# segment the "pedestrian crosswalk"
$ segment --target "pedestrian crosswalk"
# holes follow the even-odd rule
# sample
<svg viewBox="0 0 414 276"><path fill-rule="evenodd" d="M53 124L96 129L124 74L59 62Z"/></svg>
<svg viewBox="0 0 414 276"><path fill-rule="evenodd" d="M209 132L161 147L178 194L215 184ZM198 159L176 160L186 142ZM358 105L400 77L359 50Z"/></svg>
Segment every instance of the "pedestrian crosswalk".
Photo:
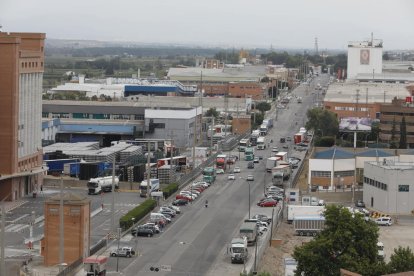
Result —
<svg viewBox="0 0 414 276"><path fill-rule="evenodd" d="M12 233L10 232L20 233L24 232L25 229L29 228L29 225L27 224L11 224L5 227L5 232L7 232Z"/></svg>

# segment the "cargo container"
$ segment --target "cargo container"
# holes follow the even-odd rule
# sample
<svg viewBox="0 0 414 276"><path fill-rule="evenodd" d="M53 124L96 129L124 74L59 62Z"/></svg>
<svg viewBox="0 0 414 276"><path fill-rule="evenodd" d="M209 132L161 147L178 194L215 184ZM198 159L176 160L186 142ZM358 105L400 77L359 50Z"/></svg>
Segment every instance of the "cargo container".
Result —
<svg viewBox="0 0 414 276"><path fill-rule="evenodd" d="M75 163L80 162L80 159L76 158L74 159L64 159L46 160L44 162L45 164L48 168L48 174L54 174L58 173L59 174L64 173L64 165L68 163Z"/></svg>
<svg viewBox="0 0 414 276"><path fill-rule="evenodd" d="M80 167L79 178L81 180L88 180L92 178L100 177L105 175L105 171L109 173L112 168L112 163L102 162L87 162L83 163L80 163Z"/></svg>
<svg viewBox="0 0 414 276"><path fill-rule="evenodd" d="M80 173L80 162L75 162L77 163L68 163L64 164L64 174L66 175L70 175L72 177L78 177Z"/></svg>
<svg viewBox="0 0 414 276"><path fill-rule="evenodd" d="M313 206L293 205L289 204L288 207L287 216L288 214L287 221L288 223L292 223L295 217L310 216L321 216L325 210L325 206Z"/></svg>
<svg viewBox="0 0 414 276"><path fill-rule="evenodd" d="M293 223L294 229L296 234L302 236L315 236L321 231L322 231L325 225L325 218L322 216L304 216L302 217L295 217L293 221Z"/></svg>

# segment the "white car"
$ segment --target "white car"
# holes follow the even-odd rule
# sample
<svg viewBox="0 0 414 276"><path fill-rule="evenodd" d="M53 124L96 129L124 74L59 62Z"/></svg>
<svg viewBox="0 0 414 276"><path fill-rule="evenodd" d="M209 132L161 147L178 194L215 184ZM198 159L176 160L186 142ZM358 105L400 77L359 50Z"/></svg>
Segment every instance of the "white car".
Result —
<svg viewBox="0 0 414 276"><path fill-rule="evenodd" d="M241 172L240 167L234 167L234 168L233 172L236 173L240 173Z"/></svg>
<svg viewBox="0 0 414 276"><path fill-rule="evenodd" d="M216 169L216 174L224 174L224 170L220 168L218 169Z"/></svg>
<svg viewBox="0 0 414 276"><path fill-rule="evenodd" d="M392 219L389 217L381 217L379 218L378 218L374 220L377 225L384 226L391 226L392 224Z"/></svg>
<svg viewBox="0 0 414 276"><path fill-rule="evenodd" d="M272 152L276 152L277 153L279 151L277 146L276 146L272 148Z"/></svg>
<svg viewBox="0 0 414 276"><path fill-rule="evenodd" d="M248 175L247 177L247 181L254 181L254 176L252 175Z"/></svg>
<svg viewBox="0 0 414 276"><path fill-rule="evenodd" d="M229 174L228 176L228 180L235 180L235 175L233 174Z"/></svg>

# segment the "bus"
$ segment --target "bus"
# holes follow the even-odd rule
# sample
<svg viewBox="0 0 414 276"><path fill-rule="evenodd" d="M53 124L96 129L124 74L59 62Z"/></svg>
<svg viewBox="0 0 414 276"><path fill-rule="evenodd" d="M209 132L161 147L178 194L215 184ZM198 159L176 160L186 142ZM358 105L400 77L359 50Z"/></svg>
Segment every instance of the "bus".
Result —
<svg viewBox="0 0 414 276"><path fill-rule="evenodd" d="M258 138L257 144L257 148L258 150L262 150L266 149L266 138L262 136Z"/></svg>
<svg viewBox="0 0 414 276"><path fill-rule="evenodd" d="M216 178L216 172L214 168L215 167L206 167L203 171L203 181L204 181L211 184L214 183L214 182Z"/></svg>
<svg viewBox="0 0 414 276"><path fill-rule="evenodd" d="M225 172L226 168L227 160L227 155L223 154L219 154L221 155L217 155L216 162L216 168L219 168L224 170Z"/></svg>
<svg viewBox="0 0 414 276"><path fill-rule="evenodd" d="M160 183L159 179L150 179L150 188L148 192L148 180L145 180L141 182L140 187L140 197L146 197L153 192L159 191L160 187Z"/></svg>
<svg viewBox="0 0 414 276"><path fill-rule="evenodd" d="M248 147L247 149L246 147L245 154L245 160L248 161L253 161L254 159L254 148L252 147Z"/></svg>
<svg viewBox="0 0 414 276"><path fill-rule="evenodd" d="M240 152L244 152L248 146L249 147L250 147L250 143L249 139L241 139L239 143L239 150Z"/></svg>

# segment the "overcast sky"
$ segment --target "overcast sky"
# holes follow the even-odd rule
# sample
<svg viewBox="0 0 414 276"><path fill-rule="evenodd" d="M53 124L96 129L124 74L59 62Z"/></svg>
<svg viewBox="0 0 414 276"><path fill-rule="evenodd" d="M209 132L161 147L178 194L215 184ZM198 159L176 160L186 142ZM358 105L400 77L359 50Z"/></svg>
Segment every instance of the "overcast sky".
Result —
<svg viewBox="0 0 414 276"><path fill-rule="evenodd" d="M131 41L151 43L173 43L231 47L268 47L314 48L315 37L318 38L319 49L346 49L347 42L368 39L372 31L375 38L384 39L384 50L397 49L414 49L414 0L248 0L120 0L116 1L94 0L0 0L0 23L3 27L3 31L14 32L45 32L48 38L75 39L88 39L110 41Z"/></svg>

